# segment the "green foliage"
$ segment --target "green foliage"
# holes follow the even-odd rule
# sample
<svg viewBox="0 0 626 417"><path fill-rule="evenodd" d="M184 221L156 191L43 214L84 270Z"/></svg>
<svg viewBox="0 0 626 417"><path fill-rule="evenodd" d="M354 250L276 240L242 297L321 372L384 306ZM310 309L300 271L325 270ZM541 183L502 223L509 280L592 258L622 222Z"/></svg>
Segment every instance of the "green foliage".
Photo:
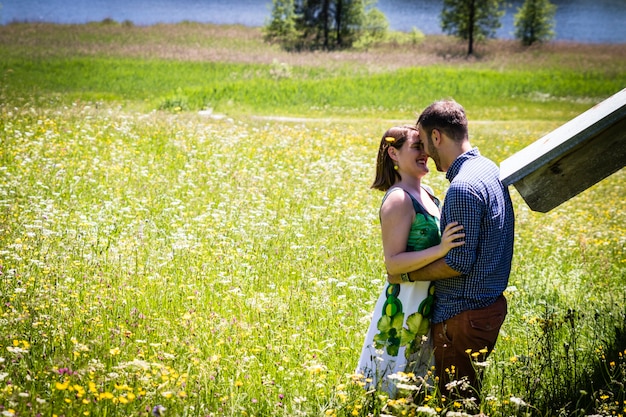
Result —
<svg viewBox="0 0 626 417"><path fill-rule="evenodd" d="M598 306L580 311L564 306L555 306L544 300L535 306L535 316L523 318L528 321L529 334L513 355L496 366L500 371L500 377L504 383L500 395L505 391L522 390L524 402L539 410L551 409L560 415L569 415L592 411L595 399L587 394L591 392L605 391L613 394L617 403L626 405L623 401L626 390L614 387L616 373L626 372L625 342L620 336L624 330L622 322L626 317L626 311L621 312L612 309L604 310ZM623 304L619 294L614 301L618 304Z"/></svg>
<svg viewBox="0 0 626 417"><path fill-rule="evenodd" d="M503 0L444 0L441 15L441 26L443 31L468 41L468 55L473 54L473 46L475 41L480 41L486 38L494 36L496 30L501 26L500 19L504 14L503 5Z"/></svg>
<svg viewBox="0 0 626 417"><path fill-rule="evenodd" d="M529 46L536 42L546 41L554 37L554 16L557 8L548 0L525 0L521 8L518 8L517 14L514 17L515 37L521 41L523 45Z"/></svg>
<svg viewBox="0 0 626 417"><path fill-rule="evenodd" d="M279 80L285 78L292 78L293 75L291 66L285 63L280 62L276 59L274 59L270 71L271 76L276 80Z"/></svg>
<svg viewBox="0 0 626 417"><path fill-rule="evenodd" d="M159 104L158 109L161 110L167 110L177 112L190 110L188 102L188 98L182 94L182 90L178 87L176 94L171 97L166 98Z"/></svg>
<svg viewBox="0 0 626 417"><path fill-rule="evenodd" d="M400 32L396 31L388 32L386 39L386 41L392 44L399 45L410 45L414 46L419 44L423 42L426 36L417 28L413 27L410 32Z"/></svg>
<svg viewBox="0 0 626 417"><path fill-rule="evenodd" d="M281 44L287 50L294 50L298 41L298 35L296 29L296 17L294 7L294 0L273 0L273 3L270 22L263 28L264 35L264 39L269 42Z"/></svg>
<svg viewBox="0 0 626 417"><path fill-rule="evenodd" d="M387 39L389 35L389 24L385 15L379 10L374 8L367 11L364 16L364 20L360 30L358 31L358 35L352 44L352 47L358 50L367 49L374 45L379 44Z"/></svg>
<svg viewBox="0 0 626 417"><path fill-rule="evenodd" d="M274 0L271 21L264 29L266 40L278 43L287 50L322 49L327 50L348 48L355 45L362 50L384 39L388 28L388 23L384 14L374 7L377 0Z"/></svg>

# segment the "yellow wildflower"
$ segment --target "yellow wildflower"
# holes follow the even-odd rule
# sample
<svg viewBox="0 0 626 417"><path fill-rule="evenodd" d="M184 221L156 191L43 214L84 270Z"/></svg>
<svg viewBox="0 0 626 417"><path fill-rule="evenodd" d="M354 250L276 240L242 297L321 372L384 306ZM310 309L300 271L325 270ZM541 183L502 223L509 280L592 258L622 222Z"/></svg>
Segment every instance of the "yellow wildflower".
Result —
<svg viewBox="0 0 626 417"><path fill-rule="evenodd" d="M88 388L91 393L96 393L98 392L96 386L96 385L93 381L89 381L88 384Z"/></svg>
<svg viewBox="0 0 626 417"><path fill-rule="evenodd" d="M60 390L60 391L68 389L70 382L71 381L67 380L62 383L58 382L55 383L55 389Z"/></svg>
<svg viewBox="0 0 626 417"><path fill-rule="evenodd" d="M108 392L102 392L104 393L100 393L98 397L100 400L105 399L113 399L114 397L112 393Z"/></svg>

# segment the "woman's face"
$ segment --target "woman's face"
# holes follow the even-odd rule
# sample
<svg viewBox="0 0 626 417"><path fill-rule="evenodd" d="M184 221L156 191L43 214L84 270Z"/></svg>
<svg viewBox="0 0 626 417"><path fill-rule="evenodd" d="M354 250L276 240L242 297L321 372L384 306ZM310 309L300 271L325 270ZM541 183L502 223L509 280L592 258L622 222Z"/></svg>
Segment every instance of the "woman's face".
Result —
<svg viewBox="0 0 626 417"><path fill-rule="evenodd" d="M403 143L402 147L396 150L396 164L401 175L404 174L420 178L430 171L429 170L427 165L428 155L424 148L424 145L420 139L418 132L410 132L407 140Z"/></svg>

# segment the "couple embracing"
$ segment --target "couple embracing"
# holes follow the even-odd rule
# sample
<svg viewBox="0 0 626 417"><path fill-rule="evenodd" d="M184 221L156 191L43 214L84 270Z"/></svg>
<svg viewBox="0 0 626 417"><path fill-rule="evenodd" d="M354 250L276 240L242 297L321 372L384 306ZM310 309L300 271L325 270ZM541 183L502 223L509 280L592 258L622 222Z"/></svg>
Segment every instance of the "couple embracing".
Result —
<svg viewBox="0 0 626 417"><path fill-rule="evenodd" d="M440 394L450 398L479 398L481 376L476 367L476 360L484 361L495 345L499 331L507 312L507 304L503 293L508 284L513 252L514 214L508 190L499 180L499 170L496 164L481 155L469 142L467 120L463 107L451 99L432 103L419 117L416 126L392 127L382 137L378 152L375 181L371 187L386 192L379 210L385 263L389 278L377 302L356 371L367 379L368 386L386 391L392 396L397 395L396 376L402 372L424 377L434 364ZM445 172L450 184L442 206L422 180L428 172L427 159L433 158L438 171Z"/></svg>

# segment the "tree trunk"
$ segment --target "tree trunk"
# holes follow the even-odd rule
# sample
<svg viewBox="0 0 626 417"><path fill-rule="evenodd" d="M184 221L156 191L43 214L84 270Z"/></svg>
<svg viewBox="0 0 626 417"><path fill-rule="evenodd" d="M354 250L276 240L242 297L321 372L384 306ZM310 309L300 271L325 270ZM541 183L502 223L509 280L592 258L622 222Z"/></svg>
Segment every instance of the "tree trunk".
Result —
<svg viewBox="0 0 626 417"><path fill-rule="evenodd" d="M475 22L476 8L476 0L470 0L469 16L468 29L468 56L473 54L473 39Z"/></svg>
<svg viewBox="0 0 626 417"><path fill-rule="evenodd" d="M329 25L330 15L329 11L330 7L330 0L323 0L322 16L323 30L324 43L324 47L327 51L329 48Z"/></svg>
<svg viewBox="0 0 626 417"><path fill-rule="evenodd" d="M342 9L343 4L342 0L337 0L336 5L335 17L336 29L336 34L337 44L340 48L342 46L343 42L341 32L342 34L342 19L343 7Z"/></svg>

